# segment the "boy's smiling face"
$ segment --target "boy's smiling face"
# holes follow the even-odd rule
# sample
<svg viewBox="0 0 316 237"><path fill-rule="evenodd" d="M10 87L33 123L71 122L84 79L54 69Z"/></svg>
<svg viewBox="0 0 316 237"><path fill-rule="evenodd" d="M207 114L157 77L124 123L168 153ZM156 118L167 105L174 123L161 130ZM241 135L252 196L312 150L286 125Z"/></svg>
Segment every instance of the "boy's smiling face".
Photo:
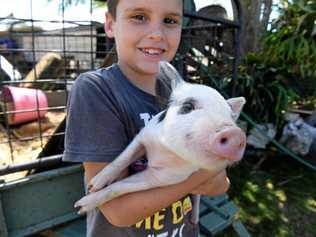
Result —
<svg viewBox="0 0 316 237"><path fill-rule="evenodd" d="M122 70L128 77L157 75L159 68L159 61L163 60L168 61L172 60L177 50L180 41L183 10L182 0L120 0L117 6L115 20L111 14L107 13L105 27L107 35L115 38L117 52L118 54L118 62Z"/></svg>

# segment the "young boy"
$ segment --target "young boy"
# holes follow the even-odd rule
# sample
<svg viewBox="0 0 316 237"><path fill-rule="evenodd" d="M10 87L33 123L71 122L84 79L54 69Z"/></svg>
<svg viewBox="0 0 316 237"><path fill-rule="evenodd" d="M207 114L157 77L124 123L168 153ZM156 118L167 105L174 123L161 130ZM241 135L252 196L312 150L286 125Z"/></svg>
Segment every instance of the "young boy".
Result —
<svg viewBox="0 0 316 237"><path fill-rule="evenodd" d="M169 87L159 77L159 60L171 61L175 54L180 41L183 12L183 0L108 0L109 11L106 15L105 29L107 36L115 39L118 58L118 63L106 68L82 74L76 81L71 91L68 110L64 157L64 161L78 161L83 162L85 173L85 183L89 182L99 171L116 158L151 117L163 109L158 99L168 94ZM179 184L132 193L117 198L103 205L87 214L87 237L106 236L110 237L141 236L175 236L193 237L198 236L198 228L190 223L189 219L192 207L189 194L195 194L218 195L228 190L229 182L224 171L212 178L206 170L193 173L187 180ZM142 159L121 174L121 178L145 168L146 160Z"/></svg>

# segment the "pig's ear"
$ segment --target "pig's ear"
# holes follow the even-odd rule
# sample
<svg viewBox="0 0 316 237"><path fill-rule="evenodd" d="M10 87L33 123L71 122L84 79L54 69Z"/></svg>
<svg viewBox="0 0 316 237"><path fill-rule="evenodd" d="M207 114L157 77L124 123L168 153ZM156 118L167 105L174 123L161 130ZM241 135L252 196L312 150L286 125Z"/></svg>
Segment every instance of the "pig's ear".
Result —
<svg viewBox="0 0 316 237"><path fill-rule="evenodd" d="M244 97L234 97L236 98L231 98L227 100L227 102L230 106L232 110L232 116L234 120L237 120L245 103L246 103L246 101Z"/></svg>
<svg viewBox="0 0 316 237"><path fill-rule="evenodd" d="M163 110L162 113L161 111L159 116L158 119L158 123L162 122L165 118L167 113L167 109Z"/></svg>
<svg viewBox="0 0 316 237"><path fill-rule="evenodd" d="M184 82L183 78L181 76L178 72L174 67L173 65L166 61L161 61L159 66L160 72L160 74L171 81L171 86L172 90L174 89L181 84L185 83Z"/></svg>

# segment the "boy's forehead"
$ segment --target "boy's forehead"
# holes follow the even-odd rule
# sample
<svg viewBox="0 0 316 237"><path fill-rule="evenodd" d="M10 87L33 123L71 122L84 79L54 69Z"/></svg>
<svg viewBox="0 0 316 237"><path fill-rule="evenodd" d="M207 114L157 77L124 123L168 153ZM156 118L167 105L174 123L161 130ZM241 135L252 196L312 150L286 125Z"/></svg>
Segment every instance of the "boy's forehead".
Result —
<svg viewBox="0 0 316 237"><path fill-rule="evenodd" d="M117 7L117 9L119 9L125 11L131 11L139 9L139 10L158 11L163 11L172 13L181 14L182 16L183 4L183 0L132 0L134 1L128 0L119 0Z"/></svg>

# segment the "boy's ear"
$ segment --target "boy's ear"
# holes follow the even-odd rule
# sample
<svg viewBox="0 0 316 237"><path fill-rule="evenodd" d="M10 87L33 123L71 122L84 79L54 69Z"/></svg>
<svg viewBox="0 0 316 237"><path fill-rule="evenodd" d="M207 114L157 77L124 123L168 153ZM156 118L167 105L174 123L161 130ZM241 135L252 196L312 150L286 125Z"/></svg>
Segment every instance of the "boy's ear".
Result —
<svg viewBox="0 0 316 237"><path fill-rule="evenodd" d="M107 37L112 38L114 38L113 25L114 21L113 17L111 13L107 12L105 15L105 18L104 29Z"/></svg>

